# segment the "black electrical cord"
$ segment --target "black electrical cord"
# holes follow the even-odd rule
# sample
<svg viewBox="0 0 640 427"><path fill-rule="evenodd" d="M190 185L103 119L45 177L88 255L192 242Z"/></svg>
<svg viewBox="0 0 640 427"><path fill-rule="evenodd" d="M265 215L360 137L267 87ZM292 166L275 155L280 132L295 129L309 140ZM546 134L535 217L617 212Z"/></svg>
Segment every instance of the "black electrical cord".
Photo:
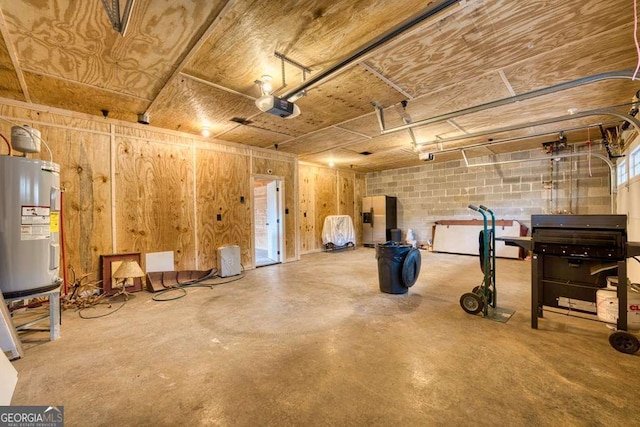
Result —
<svg viewBox="0 0 640 427"><path fill-rule="evenodd" d="M178 287L167 288L167 289L160 291L159 292L154 294L152 298L153 301L171 301L176 300L182 298L186 295L186 291L182 286L178 286ZM183 292L181 294L174 297L168 298L160 298L161 296L175 291L179 291Z"/></svg>
<svg viewBox="0 0 640 427"><path fill-rule="evenodd" d="M87 316L83 315L83 311L90 308L94 308L99 305L108 304L106 305L111 305L111 302L103 302L87 307L82 308L78 311L79 315L80 318L85 319L95 319L105 317L110 315L120 310L126 304L127 300L126 298L116 309L106 313L100 315L94 316Z"/></svg>
<svg viewBox="0 0 640 427"><path fill-rule="evenodd" d="M213 279L207 279L185 283L179 283L178 286L165 289L154 294L152 300L160 302L169 301L173 301L184 297L187 295L186 288L195 287L208 287L212 289L215 286L233 282L241 279L245 277L244 273L226 280L216 280L215 277L221 278L215 275ZM161 296L171 292L179 291L178 290L182 291L182 293L173 297L167 298Z"/></svg>

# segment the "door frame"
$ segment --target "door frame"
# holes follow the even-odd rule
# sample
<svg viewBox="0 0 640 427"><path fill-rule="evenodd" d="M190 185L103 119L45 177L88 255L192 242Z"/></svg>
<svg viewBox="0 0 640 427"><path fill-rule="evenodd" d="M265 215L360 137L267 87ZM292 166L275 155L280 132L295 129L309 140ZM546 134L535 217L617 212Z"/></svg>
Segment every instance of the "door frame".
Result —
<svg viewBox="0 0 640 427"><path fill-rule="evenodd" d="M277 207L278 215L280 220L278 224L278 241L279 253L278 260L274 263L284 263L286 250L286 242L285 233L286 227L285 220L286 222L285 207L285 197L284 193L285 189L285 181L284 176L263 174L252 174L250 179L252 199L251 208L252 215L251 240L253 266L258 268L256 257L256 246L255 242L256 236L255 229L256 225L254 197L255 185L256 181L276 181L278 185Z"/></svg>

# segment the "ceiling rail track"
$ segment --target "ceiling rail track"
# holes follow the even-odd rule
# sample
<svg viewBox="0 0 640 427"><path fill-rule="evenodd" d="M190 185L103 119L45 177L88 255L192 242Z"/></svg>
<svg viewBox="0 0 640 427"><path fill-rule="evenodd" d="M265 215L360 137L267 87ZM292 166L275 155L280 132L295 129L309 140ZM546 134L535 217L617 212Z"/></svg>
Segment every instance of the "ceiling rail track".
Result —
<svg viewBox="0 0 640 427"><path fill-rule="evenodd" d="M418 148L423 148L435 145L489 135L496 134L518 130L529 127L534 127L557 123L590 116L601 115L614 116L629 122L640 132L640 121L629 114L617 112L615 109L630 105L628 104L623 104L607 108L603 108L574 113L574 114L555 117L532 122L527 122L500 128L494 128L483 131L463 135L459 137L454 137L427 142L422 144L418 143Z"/></svg>
<svg viewBox="0 0 640 427"><path fill-rule="evenodd" d="M557 135L561 130L554 130L552 131L548 131L524 135L521 135L478 143L462 146L434 150L434 154L442 154L446 153L485 147L502 144L509 142L538 138L544 136ZM600 126L598 125L609 126L614 126L619 122L610 121L608 122L601 122L561 129L562 132L570 132ZM421 145L424 147L432 144L435 145L452 141L457 141L466 139L470 137L466 136L458 138L448 138L441 141L435 141L426 145ZM529 124L521 128L532 127ZM482 135L487 134L483 132Z"/></svg>
<svg viewBox="0 0 640 427"><path fill-rule="evenodd" d="M308 90L348 68L368 54L384 45L409 30L428 19L456 4L463 0L447 0L436 6L427 10L421 14L403 23L386 33L366 44L342 60L320 73L310 78L300 85L284 93L281 98L287 99L303 91Z"/></svg>
<svg viewBox="0 0 640 427"><path fill-rule="evenodd" d="M413 122L392 128L385 128L384 123L384 119L382 107L378 105L374 105L375 110L380 126L382 135L388 134L445 121L465 115L483 111L489 109L498 107L569 89L584 85L602 81L618 79L633 79L633 70L622 70L620 71L606 72L539 89L511 97L505 98L452 112ZM627 120L625 115L624 119Z"/></svg>

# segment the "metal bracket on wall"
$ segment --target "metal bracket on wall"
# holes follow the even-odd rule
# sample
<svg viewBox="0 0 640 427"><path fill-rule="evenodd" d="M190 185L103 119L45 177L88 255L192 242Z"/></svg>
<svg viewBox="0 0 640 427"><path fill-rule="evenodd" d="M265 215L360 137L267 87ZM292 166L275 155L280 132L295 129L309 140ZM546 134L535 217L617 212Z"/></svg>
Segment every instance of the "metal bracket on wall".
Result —
<svg viewBox="0 0 640 427"><path fill-rule="evenodd" d="M103 5L111 23L114 30L118 31L123 37L126 31L129 20L133 7L135 0L128 0L125 6L124 15L120 16L119 0L112 0L110 7L107 0L102 0Z"/></svg>

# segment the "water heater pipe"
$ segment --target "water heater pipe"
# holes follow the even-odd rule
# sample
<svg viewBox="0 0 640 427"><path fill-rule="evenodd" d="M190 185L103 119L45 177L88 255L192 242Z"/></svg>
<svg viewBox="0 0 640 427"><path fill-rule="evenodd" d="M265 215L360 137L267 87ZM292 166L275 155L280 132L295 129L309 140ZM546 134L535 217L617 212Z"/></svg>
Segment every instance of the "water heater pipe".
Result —
<svg viewBox="0 0 640 427"><path fill-rule="evenodd" d="M11 145L10 144L6 137L2 134L0 132L0 137L6 142L8 149L8 155L11 155L12 151Z"/></svg>
<svg viewBox="0 0 640 427"><path fill-rule="evenodd" d="M62 260L63 290L63 295L67 295L68 293L67 271L66 264L65 235L64 232L64 214L63 216L64 208L64 192L63 189L60 193L60 216L59 220L60 234L61 256Z"/></svg>

